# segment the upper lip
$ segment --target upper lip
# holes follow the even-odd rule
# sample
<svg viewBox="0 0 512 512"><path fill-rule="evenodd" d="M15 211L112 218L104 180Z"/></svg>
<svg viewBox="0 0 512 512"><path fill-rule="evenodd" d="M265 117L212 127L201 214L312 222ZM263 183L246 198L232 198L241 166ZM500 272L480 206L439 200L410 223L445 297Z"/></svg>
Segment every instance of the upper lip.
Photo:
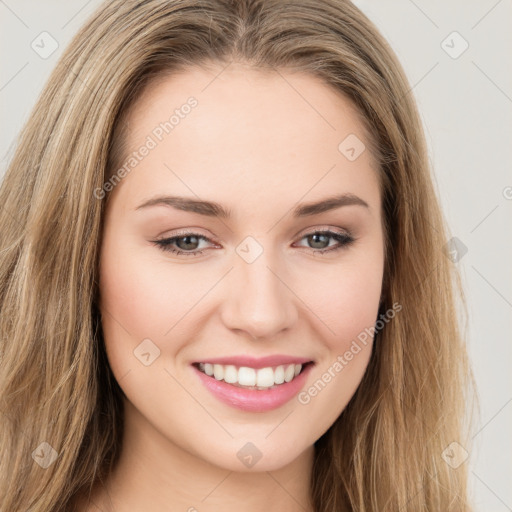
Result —
<svg viewBox="0 0 512 512"><path fill-rule="evenodd" d="M205 363L225 365L233 365L237 367L248 367L258 369L269 367L274 367L289 364L305 364L313 361L307 358L297 357L285 355L272 355L261 358L257 358L244 355L239 356L212 358L207 358L197 362L194 364Z"/></svg>

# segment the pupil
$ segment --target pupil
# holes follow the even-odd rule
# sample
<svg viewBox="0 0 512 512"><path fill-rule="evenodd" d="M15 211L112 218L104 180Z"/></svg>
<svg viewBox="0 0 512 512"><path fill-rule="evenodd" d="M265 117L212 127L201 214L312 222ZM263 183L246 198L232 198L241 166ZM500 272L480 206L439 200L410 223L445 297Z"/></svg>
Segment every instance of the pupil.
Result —
<svg viewBox="0 0 512 512"><path fill-rule="evenodd" d="M324 234L313 234L308 237L314 246L315 243L320 243L320 247L313 247L316 248L321 249L326 247L325 242L329 243L328 242L328 236ZM317 239L322 238L325 239L322 241Z"/></svg>
<svg viewBox="0 0 512 512"><path fill-rule="evenodd" d="M194 236L186 236L178 239L177 243L180 248L183 249L195 249L194 245L198 246L197 245L198 237ZM180 243L183 239L186 243ZM190 239L195 240L192 242L190 242ZM189 246L192 245L192 247Z"/></svg>

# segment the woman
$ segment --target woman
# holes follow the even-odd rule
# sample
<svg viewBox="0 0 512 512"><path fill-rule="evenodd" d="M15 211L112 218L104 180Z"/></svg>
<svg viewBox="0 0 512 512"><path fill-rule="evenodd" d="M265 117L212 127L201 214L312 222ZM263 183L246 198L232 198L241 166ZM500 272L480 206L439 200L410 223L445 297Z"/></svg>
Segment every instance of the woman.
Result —
<svg viewBox="0 0 512 512"><path fill-rule="evenodd" d="M5 510L61 511L188 510L243 510L372 511L469 511L463 451L469 450L464 411L471 375L455 311L462 291L454 267L443 251L448 235L432 183L421 124L402 69L380 33L358 9L347 1L113 1L104 4L79 32L59 62L34 109L0 189L1 254L0 293L2 365L0 371L2 419L0 499Z"/></svg>

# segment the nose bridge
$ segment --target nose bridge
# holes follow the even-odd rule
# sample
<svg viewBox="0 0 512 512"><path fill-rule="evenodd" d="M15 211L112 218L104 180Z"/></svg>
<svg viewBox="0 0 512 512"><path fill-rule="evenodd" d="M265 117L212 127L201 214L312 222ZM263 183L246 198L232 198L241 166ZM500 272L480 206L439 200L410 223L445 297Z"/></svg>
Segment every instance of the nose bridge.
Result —
<svg viewBox="0 0 512 512"><path fill-rule="evenodd" d="M270 337L292 325L296 318L296 311L293 299L293 295L283 282L285 277L280 275L278 258L272 250L259 244L260 248L256 246L253 239L239 245L234 262L234 268L230 277L228 297L224 304L223 317L224 322L228 328L245 331L255 338Z"/></svg>

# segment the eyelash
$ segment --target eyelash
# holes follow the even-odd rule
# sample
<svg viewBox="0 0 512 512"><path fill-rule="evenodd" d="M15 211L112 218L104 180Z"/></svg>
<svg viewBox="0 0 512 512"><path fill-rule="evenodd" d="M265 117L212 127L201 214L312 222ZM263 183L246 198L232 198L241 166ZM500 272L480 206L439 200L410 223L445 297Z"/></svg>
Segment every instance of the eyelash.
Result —
<svg viewBox="0 0 512 512"><path fill-rule="evenodd" d="M183 251L179 249L172 248L171 245L180 239L188 237L195 237L201 240L210 241L208 238L198 233L188 232L172 237L153 241L161 250L179 255L192 256L197 256L202 254L204 250L187 251ZM338 241L339 245L322 249L312 249L314 253L318 253L323 254L340 250L347 247L355 241L355 240L352 236L328 230L318 230L307 233L300 238L302 239L318 234L322 235L326 235Z"/></svg>

